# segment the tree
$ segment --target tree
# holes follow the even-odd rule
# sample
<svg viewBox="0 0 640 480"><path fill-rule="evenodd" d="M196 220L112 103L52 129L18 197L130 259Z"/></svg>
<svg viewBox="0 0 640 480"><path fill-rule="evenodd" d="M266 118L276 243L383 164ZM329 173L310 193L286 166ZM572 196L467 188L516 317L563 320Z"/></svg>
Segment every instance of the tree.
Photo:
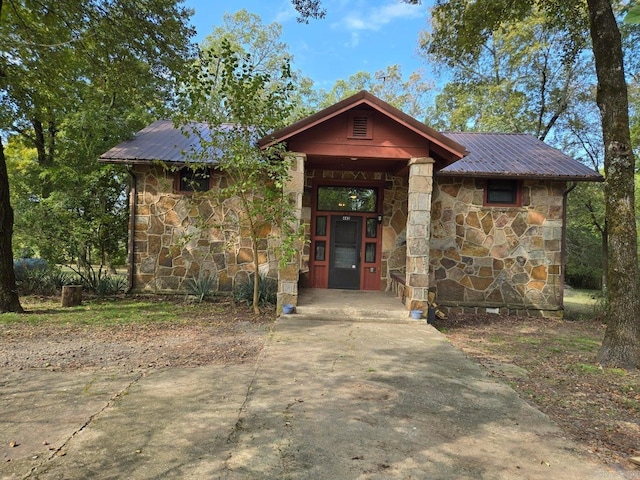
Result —
<svg viewBox="0 0 640 480"><path fill-rule="evenodd" d="M187 23L191 12L179 6L178 0L153 0L112 2L107 0L94 0L78 2L68 0L55 3L16 1L0 3L0 36L3 40L3 53L0 57L0 180L2 191L0 203L0 312L21 310L15 286L12 264L13 211L11 206L4 144L10 136L19 136L36 151L37 165L41 169L39 190L33 193L40 199L49 199L54 192L68 191L79 173L87 173L95 163L96 151L102 151L140 129L139 117L132 121L130 106L138 103L140 111L158 104L167 105L176 79L175 72L179 72L190 55L189 37L194 33ZM73 169L65 168L71 162Z"/></svg>
<svg viewBox="0 0 640 480"><path fill-rule="evenodd" d="M581 118L575 111L580 104L594 104L589 82L593 77L593 65L590 56L586 54L586 42L575 42L568 48L567 32L564 26L549 25L547 13L534 8L530 16L516 23L504 25L486 35L480 48L461 53L448 37L442 34L442 24L447 22L440 9L434 12L433 22L436 27L433 34L423 31L420 42L423 54L433 65L445 66L452 79L437 98L435 108L431 109L429 117L431 126L462 131L495 131L529 133L544 141L558 125L563 126L573 118Z"/></svg>
<svg viewBox="0 0 640 480"><path fill-rule="evenodd" d="M200 48L208 58L206 67L202 65L213 78L217 77L223 63L222 48L223 42L227 42L231 51L239 57L244 57L255 74L268 75L270 84L265 87L272 89L279 89L281 68L284 63L291 64L293 60L288 45L281 40L282 26L276 22L265 25L257 14L250 13L245 10L240 10L233 14L225 14L222 25L216 27L211 34L206 37ZM289 123L311 114L313 109L312 105L316 103L316 95L312 88L314 82L299 71L291 71L290 82L293 87L289 94L292 107L289 114ZM207 102L203 107L203 114L209 116L212 112L206 112L206 108L218 108L218 114L227 114L226 110L219 107L221 100L216 94L217 85L213 85Z"/></svg>
<svg viewBox="0 0 640 480"><path fill-rule="evenodd" d="M629 111L621 36L610 0L588 0L590 29L598 80L597 104L600 109L605 151L605 204L608 223L609 267L609 302L608 323L601 349L598 356L600 363L607 366L640 367L640 305L637 298L638 289L637 238L635 219L634 175L635 165L631 145Z"/></svg>
<svg viewBox="0 0 640 480"><path fill-rule="evenodd" d="M345 80L338 80L329 92L320 91L319 95L321 99L319 106L323 108L330 106L345 98L354 94L361 90L367 90L383 100L415 118L423 118L426 113L426 96L433 86L423 79L421 72L417 71L412 73L406 81L404 81L400 65L392 65L383 70L378 71L372 75L368 72L363 71L355 73Z"/></svg>
<svg viewBox="0 0 640 480"><path fill-rule="evenodd" d="M185 88L189 99L185 104L193 108L182 113L181 122L186 128L193 117L208 124L208 133L199 135L199 150L188 153L191 168L200 168L213 160L215 169L227 178L218 188L207 192L215 202L224 203L228 210L220 226L225 227L229 223L236 223L238 236L248 236L252 243L254 271L253 310L259 314L259 265L258 246L266 231L273 232L272 227L280 228L280 248L286 250L299 237L293 208L283 189L288 178L289 164L284 158L285 146L280 143L262 150L257 144L257 140L284 126L290 114L291 104L289 96L294 87L291 82L288 62L284 59L277 79L270 73L259 73L249 54L238 54L227 40L222 40L219 49L202 52L200 62L194 66L193 78ZM210 101L213 94L216 99L216 107L203 117L203 111L197 106Z"/></svg>

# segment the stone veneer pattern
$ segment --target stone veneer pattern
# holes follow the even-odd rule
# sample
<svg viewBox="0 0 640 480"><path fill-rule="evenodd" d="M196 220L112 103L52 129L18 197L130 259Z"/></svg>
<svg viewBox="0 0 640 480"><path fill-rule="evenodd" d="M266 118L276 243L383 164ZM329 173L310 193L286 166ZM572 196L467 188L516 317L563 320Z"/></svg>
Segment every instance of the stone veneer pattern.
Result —
<svg viewBox="0 0 640 480"><path fill-rule="evenodd" d="M561 308L562 277L561 262L564 182L522 181L522 207L483 207L485 181L481 179L469 179L437 177L433 200L430 254L431 284L435 287L439 304L461 307L457 311L466 311L465 307L498 307L501 313L513 313L518 310L555 311Z"/></svg>
<svg viewBox="0 0 640 480"><path fill-rule="evenodd" d="M246 237L238 238L238 227L215 228L225 219L237 214L232 200L228 200L219 205L205 195L187 195L174 192L174 173L157 166L147 167L137 166L135 172L137 179L137 191L134 242L134 291L173 292L186 290L185 282L203 275L216 275L218 291L231 291L234 285L246 281L254 271L251 240ZM259 246L260 272L275 278L277 275L277 260L269 251L265 239ZM218 186L224 177L214 175L213 180ZM264 238L271 233L271 227L266 227L269 231L262 232Z"/></svg>

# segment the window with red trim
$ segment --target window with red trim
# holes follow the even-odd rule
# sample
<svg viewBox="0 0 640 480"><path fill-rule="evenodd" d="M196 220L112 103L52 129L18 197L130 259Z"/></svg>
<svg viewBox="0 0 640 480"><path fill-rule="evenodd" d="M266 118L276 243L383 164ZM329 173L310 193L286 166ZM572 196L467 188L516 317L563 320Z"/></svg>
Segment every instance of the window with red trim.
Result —
<svg viewBox="0 0 640 480"><path fill-rule="evenodd" d="M484 204L492 206L520 206L521 200L521 195L520 182L512 179L488 179L486 182Z"/></svg>

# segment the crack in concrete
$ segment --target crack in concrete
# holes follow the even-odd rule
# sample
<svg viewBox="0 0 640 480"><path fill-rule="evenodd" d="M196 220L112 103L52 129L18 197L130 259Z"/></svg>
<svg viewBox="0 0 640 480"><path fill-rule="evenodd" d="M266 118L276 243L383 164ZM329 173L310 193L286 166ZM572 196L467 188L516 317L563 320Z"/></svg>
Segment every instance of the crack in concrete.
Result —
<svg viewBox="0 0 640 480"><path fill-rule="evenodd" d="M140 381L141 378L145 376L145 372L143 370L127 384L124 389L118 392L109 399L102 408L95 413L89 416L86 422L77 429L73 431L69 437L57 448L52 450L48 457L44 458L41 462L31 468L22 478L22 480L30 479L37 470L60 454L73 438L88 427L95 419L115 403L119 398L128 393L131 387Z"/></svg>

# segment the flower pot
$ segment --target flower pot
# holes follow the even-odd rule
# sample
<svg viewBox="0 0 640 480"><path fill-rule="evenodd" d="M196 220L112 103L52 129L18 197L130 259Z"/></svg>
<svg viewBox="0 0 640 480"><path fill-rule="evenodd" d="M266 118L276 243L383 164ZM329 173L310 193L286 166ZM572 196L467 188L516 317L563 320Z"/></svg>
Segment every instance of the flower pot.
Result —
<svg viewBox="0 0 640 480"><path fill-rule="evenodd" d="M282 308L283 314L291 314L294 312L295 308L296 307L292 304L284 304Z"/></svg>
<svg viewBox="0 0 640 480"><path fill-rule="evenodd" d="M423 311L421 310L411 310L411 318L414 319L421 319L423 314Z"/></svg>

